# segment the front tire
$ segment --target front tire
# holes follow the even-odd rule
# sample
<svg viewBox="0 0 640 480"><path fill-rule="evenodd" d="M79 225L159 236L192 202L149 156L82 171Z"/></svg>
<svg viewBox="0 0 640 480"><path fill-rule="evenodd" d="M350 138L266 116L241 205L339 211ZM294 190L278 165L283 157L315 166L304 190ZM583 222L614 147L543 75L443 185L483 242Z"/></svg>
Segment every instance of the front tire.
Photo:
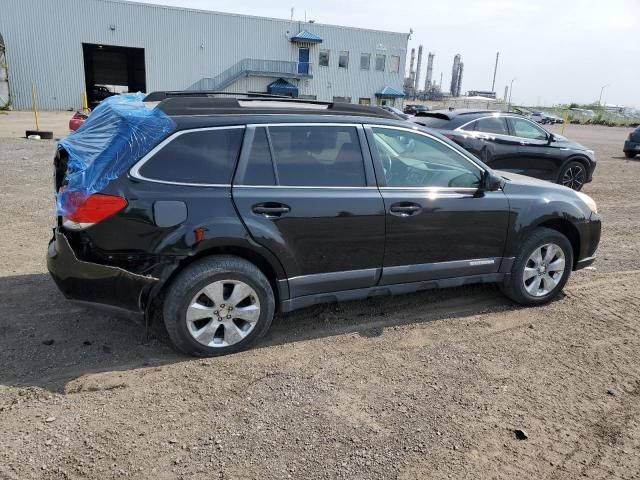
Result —
<svg viewBox="0 0 640 480"><path fill-rule="evenodd" d="M512 300L523 305L537 305L549 302L561 292L569 278L573 263L573 251L570 243L566 236L556 230L540 227L525 241L520 252L513 265L510 276L500 286L503 293Z"/></svg>
<svg viewBox="0 0 640 480"><path fill-rule="evenodd" d="M563 167L558 178L558 183L571 189L577 191L581 190L587 178L587 171L584 165L578 161L572 161Z"/></svg>
<svg viewBox="0 0 640 480"><path fill-rule="evenodd" d="M275 311L275 303L273 291L269 282L262 272L253 264L239 257L224 255L217 255L200 260L185 268L172 283L164 300L163 315L166 328L169 336L177 348L186 354L196 356L217 356L237 352L246 348L263 336L270 327Z"/></svg>
<svg viewBox="0 0 640 480"><path fill-rule="evenodd" d="M636 153L634 152L624 152L625 157L630 159L635 157L636 155Z"/></svg>

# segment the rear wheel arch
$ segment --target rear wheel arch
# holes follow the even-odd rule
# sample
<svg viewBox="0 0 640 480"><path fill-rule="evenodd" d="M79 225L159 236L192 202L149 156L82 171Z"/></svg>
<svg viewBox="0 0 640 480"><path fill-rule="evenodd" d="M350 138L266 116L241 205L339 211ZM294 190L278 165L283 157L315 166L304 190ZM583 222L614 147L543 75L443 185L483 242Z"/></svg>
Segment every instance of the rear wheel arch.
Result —
<svg viewBox="0 0 640 480"><path fill-rule="evenodd" d="M147 313L149 320L155 315L151 312L161 311L163 300L172 283L181 272L194 263L207 258L218 255L224 255L238 257L251 263L257 267L269 281L275 297L276 306L279 304L280 294L278 287L278 280L285 277L280 276L278 267L274 267L270 261L264 256L249 248L237 246L216 246L199 251L196 255L190 256L181 260L150 301L147 309Z"/></svg>

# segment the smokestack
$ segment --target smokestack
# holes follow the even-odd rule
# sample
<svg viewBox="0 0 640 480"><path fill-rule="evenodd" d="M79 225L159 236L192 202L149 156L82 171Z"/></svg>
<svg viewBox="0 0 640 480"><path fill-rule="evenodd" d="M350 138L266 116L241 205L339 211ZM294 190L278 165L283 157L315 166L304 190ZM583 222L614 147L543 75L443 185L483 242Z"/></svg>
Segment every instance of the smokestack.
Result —
<svg viewBox="0 0 640 480"><path fill-rule="evenodd" d="M419 90L419 84L421 71L421 67L423 51L423 46L419 44L418 53L416 71L415 84L414 89L415 87L415 92L416 94Z"/></svg>
<svg viewBox="0 0 640 480"><path fill-rule="evenodd" d="M454 60L452 68L452 72L450 89L450 93L453 97L457 96L458 88L459 72L461 57L460 53L454 56Z"/></svg>
<svg viewBox="0 0 640 480"><path fill-rule="evenodd" d="M465 63L461 62L459 63L458 76L456 94L455 96L458 97L460 96L461 92L462 79L463 77L464 64Z"/></svg>
<svg viewBox="0 0 640 480"><path fill-rule="evenodd" d="M428 53L427 68L424 91L426 92L427 91L431 88L433 68L434 54L430 52Z"/></svg>
<svg viewBox="0 0 640 480"><path fill-rule="evenodd" d="M499 57L499 50L496 54L496 58L494 70L492 85L491 90L493 92L495 92L495 83L498 65Z"/></svg>
<svg viewBox="0 0 640 480"><path fill-rule="evenodd" d="M409 76L413 81L414 78L414 73L415 53L415 48L412 48L411 51L410 63Z"/></svg>
<svg viewBox="0 0 640 480"><path fill-rule="evenodd" d="M509 87L510 86L506 85L504 91L504 102L508 101L507 100L508 93Z"/></svg>

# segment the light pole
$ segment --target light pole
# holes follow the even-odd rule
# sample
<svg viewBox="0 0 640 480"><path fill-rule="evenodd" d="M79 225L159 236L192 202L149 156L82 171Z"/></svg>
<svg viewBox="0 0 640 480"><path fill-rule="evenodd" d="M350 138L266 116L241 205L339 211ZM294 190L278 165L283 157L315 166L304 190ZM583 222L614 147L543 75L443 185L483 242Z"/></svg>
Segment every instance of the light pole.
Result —
<svg viewBox="0 0 640 480"><path fill-rule="evenodd" d="M608 84L603 86L602 85L600 95L598 103L601 107L602 105L602 100L603 92L606 87L610 86L610 84Z"/></svg>
<svg viewBox="0 0 640 480"><path fill-rule="evenodd" d="M508 110L508 112L510 112L511 104L512 92L513 84L516 79L517 78L513 78L511 81L509 91Z"/></svg>

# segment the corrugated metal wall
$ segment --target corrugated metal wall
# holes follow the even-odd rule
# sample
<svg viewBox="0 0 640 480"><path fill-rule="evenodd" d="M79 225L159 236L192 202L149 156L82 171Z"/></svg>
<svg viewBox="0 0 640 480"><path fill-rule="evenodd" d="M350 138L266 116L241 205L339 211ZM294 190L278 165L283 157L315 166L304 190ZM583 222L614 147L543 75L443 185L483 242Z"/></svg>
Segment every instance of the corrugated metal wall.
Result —
<svg viewBox="0 0 640 480"><path fill-rule="evenodd" d="M387 84L401 90L409 35L402 34L247 16L209 12L111 0L2 0L0 16L0 33L4 36L11 75L11 85L14 108L27 110L31 103L31 81L36 83L41 108L50 110L79 108L85 86L82 43L87 43L145 48L147 90L183 89L203 77L214 76L242 58L250 58L297 61L297 47L287 40L287 34L295 35L300 29L308 29L324 39L323 45L311 47L310 59L314 76L312 80L300 82L300 94L315 94L321 100L330 100L334 96L350 96L355 103L361 97L373 97L375 91ZM400 56L400 72L393 73L386 71L360 71L360 52L370 52L374 58L377 51ZM318 50L325 47L331 51L330 67L318 67ZM350 62L348 69L337 69L339 50L349 50ZM242 84L262 86L274 80L253 78L232 86L228 90L237 90Z"/></svg>

